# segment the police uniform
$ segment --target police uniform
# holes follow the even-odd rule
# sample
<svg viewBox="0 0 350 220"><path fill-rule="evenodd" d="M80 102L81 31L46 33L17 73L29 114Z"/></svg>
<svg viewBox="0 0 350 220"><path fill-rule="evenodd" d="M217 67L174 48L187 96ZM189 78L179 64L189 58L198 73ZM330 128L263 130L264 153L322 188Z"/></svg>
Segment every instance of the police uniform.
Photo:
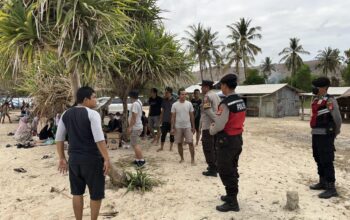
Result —
<svg viewBox="0 0 350 220"><path fill-rule="evenodd" d="M239 211L238 200L237 202L238 186L238 180L239 176L238 171L238 162L242 149L243 142L242 135L246 112L246 106L243 99L235 93L232 93L227 95L227 96L220 104L217 111L217 116L215 120L215 124L210 127L210 135L216 135L217 166L219 174L226 191L227 196L222 196L221 199L225 201L224 210L218 206L217 210L221 211ZM235 77L234 80L238 80Z"/></svg>
<svg viewBox="0 0 350 220"><path fill-rule="evenodd" d="M201 109L202 115L201 113L202 133L202 142L203 150L205 157L206 161L208 165L207 171L203 172L203 175L208 176L217 176L216 158L215 141L215 135L210 135L209 131L210 125L214 122L216 115L215 113L220 103L220 98L214 91L210 90L204 95L203 103ZM213 87L213 81L203 80L202 82L202 86L206 86Z"/></svg>
<svg viewBox="0 0 350 220"><path fill-rule="evenodd" d="M319 177L319 183L310 186L310 189L315 190L327 190L319 195L320 198L329 198L333 196L338 196L335 188L335 184L334 155L335 150L334 143L335 137L339 134L342 121L338 105L336 99L326 93L324 96L316 96L313 100L311 106L311 116L310 125L312 129L312 144L313 156L317 165ZM329 82L328 78L320 77L312 82L314 89L314 94L318 94L318 88L325 87L329 87L330 82Z"/></svg>

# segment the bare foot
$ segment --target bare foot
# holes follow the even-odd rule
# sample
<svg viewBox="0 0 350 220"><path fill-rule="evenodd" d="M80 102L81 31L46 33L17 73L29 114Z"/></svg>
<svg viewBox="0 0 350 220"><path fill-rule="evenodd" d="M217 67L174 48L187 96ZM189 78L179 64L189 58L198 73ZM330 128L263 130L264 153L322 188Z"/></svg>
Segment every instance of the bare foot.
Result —
<svg viewBox="0 0 350 220"><path fill-rule="evenodd" d="M178 162L181 163L185 162L184 161L184 159L182 159Z"/></svg>
<svg viewBox="0 0 350 220"><path fill-rule="evenodd" d="M164 149L160 148L156 151L158 152L163 151L163 150Z"/></svg>

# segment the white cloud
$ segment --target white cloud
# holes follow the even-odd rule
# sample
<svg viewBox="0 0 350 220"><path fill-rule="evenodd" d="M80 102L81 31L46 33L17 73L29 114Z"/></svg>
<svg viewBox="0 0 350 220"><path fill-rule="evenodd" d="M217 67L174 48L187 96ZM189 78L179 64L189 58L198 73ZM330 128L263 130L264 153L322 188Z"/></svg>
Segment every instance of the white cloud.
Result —
<svg viewBox="0 0 350 220"><path fill-rule="evenodd" d="M347 12L350 7L350 1L338 0L296 0L292 1L288 0L248 0L244 1L234 0L218 0L214 1L206 0L160 0L158 4L164 10L169 11L162 14L167 19L163 21L167 29L172 33L178 35L179 40L185 36L185 31L189 25L196 24L200 22L207 27L211 27L213 31L218 31L220 40L227 42L226 36L230 33L226 26L237 21L242 17L251 18L253 26L262 26L263 40L256 40L255 43L261 47L263 51L256 59L256 64L260 64L264 57L270 56L274 62L279 62L280 57L277 55L281 50L289 45L289 38L294 37L298 37L305 50L309 51L312 54L302 57L306 60L312 59L317 55L317 51L329 46L340 49L341 51L350 48L350 13Z"/></svg>

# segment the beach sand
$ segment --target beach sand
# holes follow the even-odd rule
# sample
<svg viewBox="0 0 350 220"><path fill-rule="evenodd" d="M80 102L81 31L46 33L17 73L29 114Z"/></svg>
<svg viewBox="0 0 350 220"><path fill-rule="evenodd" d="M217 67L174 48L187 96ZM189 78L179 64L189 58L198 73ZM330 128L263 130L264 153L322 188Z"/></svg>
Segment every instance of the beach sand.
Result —
<svg viewBox="0 0 350 220"><path fill-rule="evenodd" d="M224 194L224 188L219 178L205 177L201 174L207 167L204 158L201 145L196 148L196 154L197 166L191 166L188 146L185 147L185 163L179 164L176 145L173 152L169 152L167 142L163 152L156 153L158 146L151 146L150 141L143 141L144 154L147 161L147 172L163 182L161 186L154 188L152 192L141 193L137 192L126 193L126 189L115 190L107 183L106 197L103 201L101 213L118 212L116 216L110 219L170 219L188 220L269 219L350 219L350 179L349 175L350 151L350 124L343 124L342 133L336 140L336 168L337 188L340 196L327 200L322 200L317 197L319 192L309 190L308 185L318 180L315 163L312 157L310 128L307 121L301 121L296 117L278 119L262 118L247 118L245 126L243 151L239 160L240 186L239 200L241 211L237 213L232 212L220 213L215 210L216 205L222 204L219 197ZM57 158L55 146L41 146L29 149L5 148L6 144L15 144L13 137L9 137L5 134L16 129L17 124L0 124L0 219L4 220L11 219L74 219L70 196L68 176L59 174L57 170ZM129 149L118 149L110 152L112 162L118 165L128 165L133 159L133 151ZM296 211L288 211L283 208L286 202L286 193L290 190L299 192L300 209ZM84 210L84 219L90 219L89 196L86 192ZM14 172L14 168L25 168L26 173L20 173ZM50 156L46 159L42 159L44 155Z"/></svg>

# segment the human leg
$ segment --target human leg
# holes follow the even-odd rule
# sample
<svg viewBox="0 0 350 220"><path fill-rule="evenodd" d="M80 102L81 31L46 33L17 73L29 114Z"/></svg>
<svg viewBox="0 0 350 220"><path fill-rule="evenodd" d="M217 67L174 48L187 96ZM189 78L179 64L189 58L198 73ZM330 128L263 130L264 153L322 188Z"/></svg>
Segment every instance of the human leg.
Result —
<svg viewBox="0 0 350 220"><path fill-rule="evenodd" d="M76 220L82 220L83 214L83 210L84 202L83 195L73 195L73 200L72 198L73 206L74 213Z"/></svg>

